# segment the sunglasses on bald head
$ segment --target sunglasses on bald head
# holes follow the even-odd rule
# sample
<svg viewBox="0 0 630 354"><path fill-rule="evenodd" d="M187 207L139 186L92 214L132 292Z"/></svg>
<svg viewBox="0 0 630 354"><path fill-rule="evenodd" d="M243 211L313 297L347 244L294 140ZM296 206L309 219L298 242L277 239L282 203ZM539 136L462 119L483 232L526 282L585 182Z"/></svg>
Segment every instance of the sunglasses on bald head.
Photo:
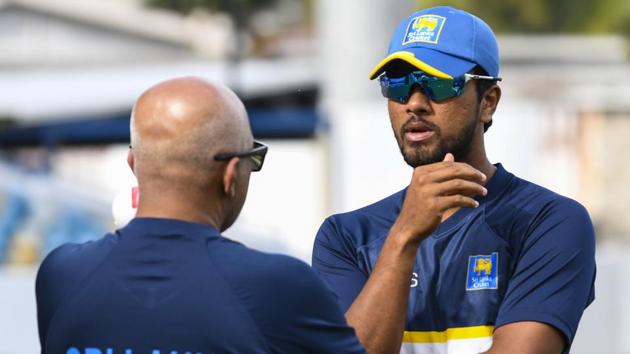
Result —
<svg viewBox="0 0 630 354"><path fill-rule="evenodd" d="M263 165L266 154L268 150L268 146L258 141L254 141L254 145L252 149L248 151L242 152L219 153L214 156L214 161L226 161L236 157L243 158L247 158L251 163L251 168L252 172L256 172L261 170Z"/></svg>
<svg viewBox="0 0 630 354"><path fill-rule="evenodd" d="M469 74L465 74L460 77L452 79L444 79L429 75L421 71L412 71L406 75L398 77L389 77L385 74L381 75L379 79L382 93L384 97L403 103L407 101L411 93L412 88L417 84L420 88L422 93L433 101L438 102L460 96L463 92L464 87L467 82L471 80L486 80L501 81L502 79L497 77Z"/></svg>

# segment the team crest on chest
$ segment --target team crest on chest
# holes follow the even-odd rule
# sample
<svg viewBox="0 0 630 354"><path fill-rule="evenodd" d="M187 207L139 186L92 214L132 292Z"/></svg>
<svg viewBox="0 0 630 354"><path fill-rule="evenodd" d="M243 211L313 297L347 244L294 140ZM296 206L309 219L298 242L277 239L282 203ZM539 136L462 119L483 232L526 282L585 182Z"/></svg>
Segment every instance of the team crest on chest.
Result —
<svg viewBox="0 0 630 354"><path fill-rule="evenodd" d="M470 256L468 264L466 290L498 289L498 253L495 252L489 255L478 255Z"/></svg>

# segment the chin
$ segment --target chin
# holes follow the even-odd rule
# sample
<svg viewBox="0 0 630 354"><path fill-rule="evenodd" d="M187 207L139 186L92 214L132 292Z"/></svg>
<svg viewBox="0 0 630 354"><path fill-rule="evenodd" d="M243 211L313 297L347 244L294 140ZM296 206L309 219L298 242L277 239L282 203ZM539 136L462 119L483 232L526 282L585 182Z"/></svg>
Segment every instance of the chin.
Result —
<svg viewBox="0 0 630 354"><path fill-rule="evenodd" d="M430 149L424 146L417 146L415 147L409 146L402 152L404 159L406 163L413 167L416 167L433 163L442 161L445 156L435 149Z"/></svg>
<svg viewBox="0 0 630 354"><path fill-rule="evenodd" d="M429 155L413 153L414 154L404 154L404 159L409 166L414 167L422 166L443 161L444 156L438 155Z"/></svg>

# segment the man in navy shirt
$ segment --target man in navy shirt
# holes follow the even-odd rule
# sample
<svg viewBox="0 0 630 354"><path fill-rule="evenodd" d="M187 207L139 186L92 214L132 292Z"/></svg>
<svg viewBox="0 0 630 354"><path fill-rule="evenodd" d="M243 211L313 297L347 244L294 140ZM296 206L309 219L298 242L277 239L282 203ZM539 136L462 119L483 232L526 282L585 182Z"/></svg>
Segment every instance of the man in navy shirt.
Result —
<svg viewBox="0 0 630 354"><path fill-rule="evenodd" d="M500 99L498 46L492 30L480 19L466 12L449 7L436 7L417 12L401 22L391 41L387 57L375 67L369 77L379 79L383 95L388 99L388 109L393 131L405 161L414 168L408 188L362 209L329 217L320 228L313 249L313 266L335 292L349 322L356 330L360 340L371 353L526 354L558 354L568 352L583 311L594 299L594 231L588 214L579 203L512 175L499 164L493 165L488 161L484 147L484 133L489 127Z"/></svg>
<svg viewBox="0 0 630 354"><path fill-rule="evenodd" d="M51 253L41 265L36 284L39 330L42 353L55 354L213 354L236 353L364 353L352 329L348 327L332 293L304 263L289 257L260 253L223 237L219 234L235 221L244 203L251 171L261 170L267 147L253 140L245 110L239 99L228 89L194 78L182 78L165 82L151 88L138 99L132 115L129 163L139 182L140 197L137 215L127 226L94 242L64 245Z"/></svg>

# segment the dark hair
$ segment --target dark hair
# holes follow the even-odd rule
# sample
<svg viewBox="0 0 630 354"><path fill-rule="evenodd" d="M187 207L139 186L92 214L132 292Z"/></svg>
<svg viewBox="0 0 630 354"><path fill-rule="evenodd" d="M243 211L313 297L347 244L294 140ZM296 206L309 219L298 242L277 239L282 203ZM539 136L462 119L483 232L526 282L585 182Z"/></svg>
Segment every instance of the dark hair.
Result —
<svg viewBox="0 0 630 354"><path fill-rule="evenodd" d="M475 84L477 95L479 105L480 104L486 92L492 87L497 84L497 80L474 80L476 85ZM476 75L488 76L488 74L481 66L477 66L469 73ZM484 124L484 132L486 132L492 124L492 120L489 122Z"/></svg>

